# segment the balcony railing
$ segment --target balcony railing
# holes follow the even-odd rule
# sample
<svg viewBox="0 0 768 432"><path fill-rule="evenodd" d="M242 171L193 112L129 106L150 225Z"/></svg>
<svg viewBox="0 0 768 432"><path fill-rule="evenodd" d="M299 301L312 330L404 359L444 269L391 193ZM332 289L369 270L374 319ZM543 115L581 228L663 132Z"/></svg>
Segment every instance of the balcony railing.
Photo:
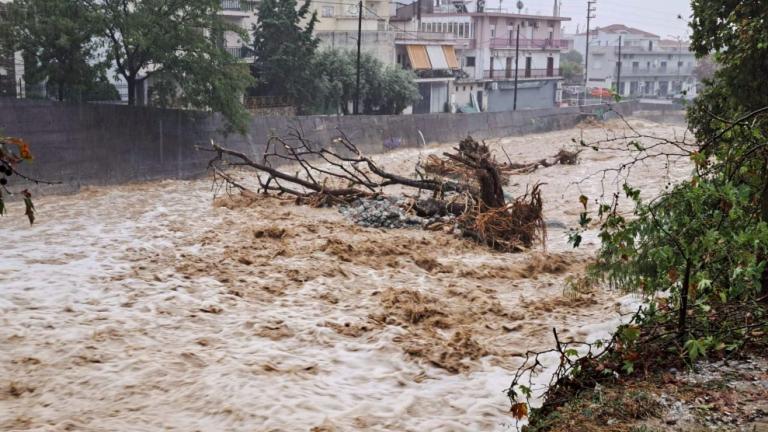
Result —
<svg viewBox="0 0 768 432"><path fill-rule="evenodd" d="M518 79L539 78L549 78L560 77L560 69L530 69L520 68L518 71ZM514 68L510 69L486 70L484 72L484 79L513 79L515 74Z"/></svg>
<svg viewBox="0 0 768 432"><path fill-rule="evenodd" d="M242 0L221 0L221 6L224 11L236 11L249 12L254 10L254 4L252 1Z"/></svg>
<svg viewBox="0 0 768 432"><path fill-rule="evenodd" d="M624 66L621 70L621 74L628 76L674 76L679 74L681 76L688 76L693 74L693 69L686 66L678 69L676 65L672 65L665 68L658 67L656 68L633 68Z"/></svg>
<svg viewBox="0 0 768 432"><path fill-rule="evenodd" d="M254 56L253 51L250 47L244 46L225 46L224 49L227 53L236 58L242 59Z"/></svg>
<svg viewBox="0 0 768 432"><path fill-rule="evenodd" d="M528 39L521 38L519 42L519 47L523 49L561 49L567 46L567 41L556 39ZM514 49L516 46L516 38L492 38L490 41L490 48L509 48Z"/></svg>

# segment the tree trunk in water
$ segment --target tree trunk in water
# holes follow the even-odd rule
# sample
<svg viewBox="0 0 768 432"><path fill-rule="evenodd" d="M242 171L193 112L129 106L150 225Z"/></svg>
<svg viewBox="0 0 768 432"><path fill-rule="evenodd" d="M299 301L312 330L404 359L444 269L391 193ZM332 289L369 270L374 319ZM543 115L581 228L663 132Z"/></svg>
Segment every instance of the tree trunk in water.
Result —
<svg viewBox="0 0 768 432"><path fill-rule="evenodd" d="M477 176L480 183L481 193L481 199L488 208L498 208L505 205L505 200L500 177L498 170L488 159L484 159L482 163L482 169L478 171Z"/></svg>
<svg viewBox="0 0 768 432"><path fill-rule="evenodd" d="M685 343L687 328L687 316L689 289L691 268L692 266L690 260L686 262L685 274L684 275L683 284L681 288L680 299L679 319L678 326L678 337L681 345Z"/></svg>

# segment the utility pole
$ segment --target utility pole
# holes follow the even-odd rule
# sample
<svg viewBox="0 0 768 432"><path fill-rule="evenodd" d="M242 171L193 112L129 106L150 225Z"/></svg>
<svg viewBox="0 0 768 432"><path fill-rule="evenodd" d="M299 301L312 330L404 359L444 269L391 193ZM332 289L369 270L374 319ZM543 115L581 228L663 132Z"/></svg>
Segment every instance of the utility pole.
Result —
<svg viewBox="0 0 768 432"><path fill-rule="evenodd" d="M618 50L617 73L617 86L616 90L620 97L621 95L621 80L622 58L622 37L620 34L618 44L619 42Z"/></svg>
<svg viewBox="0 0 768 432"><path fill-rule="evenodd" d="M682 53L682 39L679 35L678 38L678 45L677 78L677 82L679 86L680 90L679 93L682 93L681 71Z"/></svg>
<svg viewBox="0 0 768 432"><path fill-rule="evenodd" d="M588 68L589 61L590 27L590 20L596 17L591 14L597 10L593 6L598 0L587 0L587 14L586 37L585 55L584 86L584 103L586 103L587 94L588 76L589 69Z"/></svg>
<svg viewBox="0 0 768 432"><path fill-rule="evenodd" d="M520 29L520 25L518 22L517 26L516 31L515 58L515 67L514 88L513 111L516 111L517 104L518 86L518 80L519 58L519 43Z"/></svg>
<svg viewBox="0 0 768 432"><path fill-rule="evenodd" d="M359 114L360 92L360 77L361 67L360 63L361 59L361 41L363 6L362 0L360 0L358 6L359 10L358 25L357 55L356 66L356 82L355 99L353 105L353 111L355 115Z"/></svg>

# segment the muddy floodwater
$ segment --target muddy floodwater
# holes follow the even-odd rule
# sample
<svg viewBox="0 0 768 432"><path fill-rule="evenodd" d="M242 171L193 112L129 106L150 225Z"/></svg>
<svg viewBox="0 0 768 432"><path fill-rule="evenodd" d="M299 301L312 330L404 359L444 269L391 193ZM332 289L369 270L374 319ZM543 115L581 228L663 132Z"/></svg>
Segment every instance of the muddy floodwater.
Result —
<svg viewBox="0 0 768 432"><path fill-rule="evenodd" d="M548 223L548 247L517 254L496 253L445 231L364 228L353 224L336 210L295 206L291 200L230 198L213 199L210 180L158 182L83 190L75 195L38 198L38 221L30 228L18 203L11 204L0 226L0 430L75 431L499 431L516 430L504 392L525 350L551 347L553 326L564 340L604 338L640 301L636 297L603 289L577 295L566 290L566 278L580 274L597 247L595 232L586 234L583 246L575 250L566 243L567 228L576 224L582 193L592 198L617 189L611 178L590 175L626 160L621 153L588 151L579 165L551 167L512 177L506 192L517 196L535 182L543 182L544 215ZM626 131L619 122L602 127L589 127L489 141L493 149L502 145L512 160L529 161L552 155L575 139L595 140ZM654 160L634 168L631 181L649 193L688 173L687 164ZM393 151L377 157L381 165L407 174L421 156L450 149L450 145ZM637 131L667 137L682 136L683 127L631 120Z"/></svg>

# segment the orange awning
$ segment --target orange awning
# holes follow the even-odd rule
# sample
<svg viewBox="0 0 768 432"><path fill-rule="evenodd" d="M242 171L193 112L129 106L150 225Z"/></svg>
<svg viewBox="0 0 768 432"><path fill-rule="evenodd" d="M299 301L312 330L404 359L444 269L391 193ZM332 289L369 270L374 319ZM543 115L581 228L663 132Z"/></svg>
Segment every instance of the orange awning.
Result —
<svg viewBox="0 0 768 432"><path fill-rule="evenodd" d="M426 46L422 45L407 45L406 48L411 65L413 70L418 70L431 69L431 64L427 53Z"/></svg>
<svg viewBox="0 0 768 432"><path fill-rule="evenodd" d="M455 51L453 46L447 45L443 45L443 49L447 63L449 68L454 69L459 69L460 67L456 55Z"/></svg>

